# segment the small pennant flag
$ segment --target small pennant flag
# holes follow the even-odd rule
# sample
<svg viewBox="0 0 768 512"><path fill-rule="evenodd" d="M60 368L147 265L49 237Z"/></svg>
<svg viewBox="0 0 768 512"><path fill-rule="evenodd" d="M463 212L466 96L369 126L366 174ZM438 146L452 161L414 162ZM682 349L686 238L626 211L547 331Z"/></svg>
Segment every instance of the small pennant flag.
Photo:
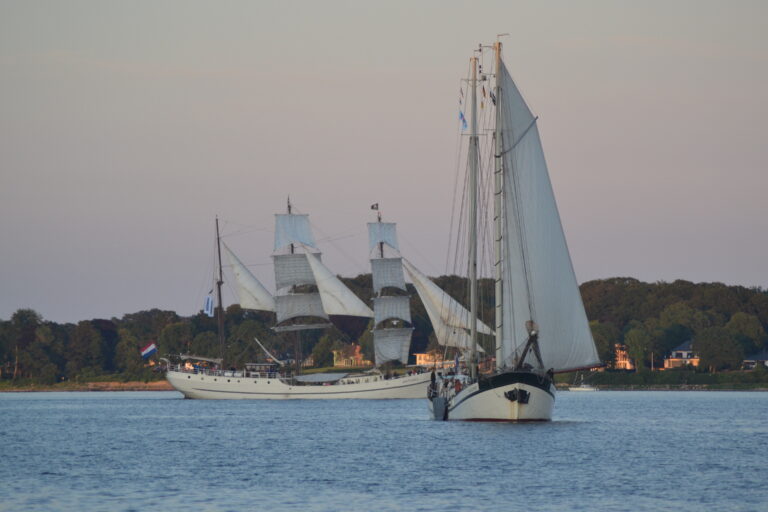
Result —
<svg viewBox="0 0 768 512"><path fill-rule="evenodd" d="M463 113L460 110L459 114L459 118L461 122L462 126L462 131L466 130L467 128L467 123Z"/></svg>
<svg viewBox="0 0 768 512"><path fill-rule="evenodd" d="M482 91L483 97L487 97L487 94L485 86L483 84L482 89Z"/></svg>
<svg viewBox="0 0 768 512"><path fill-rule="evenodd" d="M214 315L214 308L213 299L211 295L210 294L205 297L203 312L208 316L211 317L215 316Z"/></svg>
<svg viewBox="0 0 768 512"><path fill-rule="evenodd" d="M370 208L373 210L378 210L379 208L379 204L377 203L373 204L372 204Z"/></svg>
<svg viewBox="0 0 768 512"><path fill-rule="evenodd" d="M147 345L141 349L141 356L145 359L157 352L157 347L155 343L154 342Z"/></svg>
<svg viewBox="0 0 768 512"><path fill-rule="evenodd" d="M490 97L494 106L496 105L496 97L492 90L490 92Z"/></svg>

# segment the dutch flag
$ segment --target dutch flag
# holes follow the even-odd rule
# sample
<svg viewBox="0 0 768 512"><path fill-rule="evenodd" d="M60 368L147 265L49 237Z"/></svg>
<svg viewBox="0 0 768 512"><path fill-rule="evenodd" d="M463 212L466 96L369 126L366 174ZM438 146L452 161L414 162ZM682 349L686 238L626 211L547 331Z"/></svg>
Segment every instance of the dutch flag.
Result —
<svg viewBox="0 0 768 512"><path fill-rule="evenodd" d="M155 343L154 342L147 345L141 349L141 356L146 359L152 355L157 352L157 347Z"/></svg>

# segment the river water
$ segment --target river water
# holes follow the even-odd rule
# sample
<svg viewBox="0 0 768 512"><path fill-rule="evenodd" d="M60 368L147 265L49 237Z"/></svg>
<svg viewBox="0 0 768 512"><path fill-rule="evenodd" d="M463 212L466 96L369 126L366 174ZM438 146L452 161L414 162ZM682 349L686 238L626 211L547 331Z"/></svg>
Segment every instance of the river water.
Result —
<svg viewBox="0 0 768 512"><path fill-rule="evenodd" d="M0 510L124 511L171 510L216 511L274 510L301 511L422 511L443 510L556 511L573 510L766 511L768 502L768 393L730 392L601 392L591 393L559 392L553 422L544 424L434 422L428 419L426 400L352 401L187 401L174 392L0 393Z"/></svg>

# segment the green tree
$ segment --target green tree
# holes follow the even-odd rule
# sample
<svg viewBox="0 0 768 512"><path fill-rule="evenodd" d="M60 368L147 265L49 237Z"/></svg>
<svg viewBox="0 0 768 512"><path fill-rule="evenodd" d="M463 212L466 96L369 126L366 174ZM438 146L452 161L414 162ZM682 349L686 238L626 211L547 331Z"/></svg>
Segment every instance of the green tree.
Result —
<svg viewBox="0 0 768 512"><path fill-rule="evenodd" d="M28 351L30 345L34 342L37 328L42 324L42 318L38 313L31 309L19 309L11 316L10 342L12 351L13 365L13 380L25 376L30 377L30 370L24 368L24 362L29 366L30 358Z"/></svg>
<svg viewBox="0 0 768 512"><path fill-rule="evenodd" d="M128 328L118 328L118 342L115 349L115 366L118 372L124 374L124 379L140 379L148 377L144 362L140 354L141 344L134 334Z"/></svg>
<svg viewBox="0 0 768 512"><path fill-rule="evenodd" d="M651 337L647 331L641 324L629 330L625 335L624 340L628 353L629 357L633 359L638 370L642 369L650 359L650 355L652 346L652 341Z"/></svg>
<svg viewBox="0 0 768 512"><path fill-rule="evenodd" d="M607 364L614 360L615 356L614 351L615 344L619 343L621 334L619 330L610 322L601 322L597 320L593 320L589 324L598 353L599 358L602 362Z"/></svg>
<svg viewBox="0 0 768 512"><path fill-rule="evenodd" d="M711 322L707 315L700 311L694 309L684 302L676 302L666 307L659 315L659 326L663 329L667 329L679 325L683 326L694 332L709 327Z"/></svg>
<svg viewBox="0 0 768 512"><path fill-rule="evenodd" d="M312 351L312 356L317 367L328 367L333 365L333 355L332 351L334 340L328 334L322 336L315 346Z"/></svg>
<svg viewBox="0 0 768 512"><path fill-rule="evenodd" d="M361 347L361 352L365 360L371 361L375 363L375 349L372 330L373 326L371 322L366 330L362 334L359 338L358 341Z"/></svg>
<svg viewBox="0 0 768 512"><path fill-rule="evenodd" d="M734 335L741 345L746 354L750 354L762 348L765 344L766 333L762 325L757 317L743 312L736 312L724 327Z"/></svg>
<svg viewBox="0 0 768 512"><path fill-rule="evenodd" d="M735 336L728 329L721 327L712 327L703 330L697 333L693 346L694 350L699 354L700 360L700 368L708 369L711 372L724 369L736 369L740 368L744 357L743 350Z"/></svg>
<svg viewBox="0 0 768 512"><path fill-rule="evenodd" d="M161 354L176 354L188 352L189 347L192 340L192 335L191 328L188 322L182 321L167 324L161 331L158 340L158 352Z"/></svg>
<svg viewBox="0 0 768 512"><path fill-rule="evenodd" d="M104 359L103 341L98 330L94 328L90 321L81 321L75 327L67 347L68 359L66 366L67 375L71 378L81 376L97 375L102 373L104 365Z"/></svg>

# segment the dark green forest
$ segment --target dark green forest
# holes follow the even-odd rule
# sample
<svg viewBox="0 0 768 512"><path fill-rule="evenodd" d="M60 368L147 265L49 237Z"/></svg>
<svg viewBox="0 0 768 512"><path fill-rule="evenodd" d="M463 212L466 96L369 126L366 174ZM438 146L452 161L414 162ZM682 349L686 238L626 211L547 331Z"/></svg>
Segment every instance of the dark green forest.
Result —
<svg viewBox="0 0 768 512"><path fill-rule="evenodd" d="M246 362L264 361L265 357L253 340L255 335L272 353L285 358L293 357L295 334L279 335L272 331L275 315L244 310L233 304L225 310L225 343L220 349L216 320L201 313L184 318L174 312L154 309L127 314L120 318L83 320L76 324L48 322L32 309L19 309L7 320L0 320L0 379L20 383L51 384L64 381L84 382L109 377L115 380L149 380L162 377L140 357L139 348L152 341L159 345L156 357L184 353L218 357L222 352L227 366L239 366ZM692 339L701 359L700 372L713 372L740 369L743 358L768 346L768 292L762 289L711 283L694 283L685 281L646 283L630 278L613 278L583 283L581 293L601 359L610 367L616 343L623 344L640 369L663 366L663 358L677 345ZM372 342L369 329L358 339L352 339L342 325L326 331L310 331L301 335L302 354L313 354L317 366L329 366L332 362L332 350L355 341L360 343L367 358L372 359ZM422 352L434 346L434 336L422 304L411 289L414 332L411 352ZM455 276L440 276L434 282L464 304L468 284L465 279ZM492 281L483 279L479 285L483 320L492 326L493 305ZM348 287L365 301L371 296L371 275L365 274L343 280Z"/></svg>

